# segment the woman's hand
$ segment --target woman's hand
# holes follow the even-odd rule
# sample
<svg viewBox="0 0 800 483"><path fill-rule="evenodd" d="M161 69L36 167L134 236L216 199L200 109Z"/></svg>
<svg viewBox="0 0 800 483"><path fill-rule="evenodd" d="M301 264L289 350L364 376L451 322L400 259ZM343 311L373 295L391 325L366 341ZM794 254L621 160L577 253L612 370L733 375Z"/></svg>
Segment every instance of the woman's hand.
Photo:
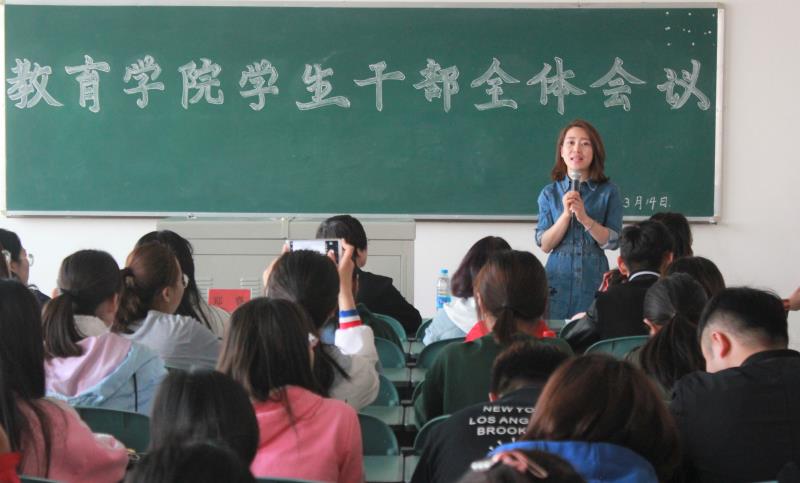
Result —
<svg viewBox="0 0 800 483"><path fill-rule="evenodd" d="M586 213L584 204L580 193L576 191L569 191L561 198L564 205L564 215L569 215L574 214L576 218L581 224L586 225L592 220Z"/></svg>
<svg viewBox="0 0 800 483"><path fill-rule="evenodd" d="M268 283L269 277L275 265L280 257L284 254L289 252L289 246L286 242L282 248L281 255L272 260L268 266L265 269L262 274L262 281L264 289L264 293L266 294L267 285Z"/></svg>
<svg viewBox="0 0 800 483"><path fill-rule="evenodd" d="M355 249L352 245L348 244L343 238L338 241L343 248L343 252L337 266L340 282L340 292L352 293L353 285L353 273L355 268L355 264L353 260ZM336 255L332 250L328 252L328 257L336 264Z"/></svg>

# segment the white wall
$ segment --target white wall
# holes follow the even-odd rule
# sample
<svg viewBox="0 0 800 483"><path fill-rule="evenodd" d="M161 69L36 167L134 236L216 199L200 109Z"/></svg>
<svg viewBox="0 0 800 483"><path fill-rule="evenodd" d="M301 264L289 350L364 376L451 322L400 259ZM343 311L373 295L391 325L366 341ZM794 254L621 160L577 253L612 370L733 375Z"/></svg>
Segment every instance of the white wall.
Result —
<svg viewBox="0 0 800 483"><path fill-rule="evenodd" d="M800 63L795 61L800 39L795 20L800 17L800 3L793 0L730 0L725 2L724 117L722 219L720 225L694 225L695 253L711 258L718 264L730 285L743 284L771 288L784 296L800 284L800 224L797 209L800 204L800 151L797 147L800 124L794 116L800 104L793 92L794 83L800 76ZM46 292L52 290L60 259L78 248L100 247L110 251L121 263L139 235L156 227L153 219L104 219L20 218L0 220L0 225L16 231L28 249L38 257L30 277ZM505 237L514 248L532 250L544 260L544 256L533 244L534 225L520 223L418 222L415 249L415 302L425 316L433 312L434 281L439 267L455 268L468 247L479 238L491 234ZM800 347L800 314L794 313L790 319L795 347ZM0 133L0 146L5 153L5 128ZM615 0L619 3L641 4L650 2ZM3 169L1 174L0 191L5 187ZM0 45L0 57L6 50ZM685 0L681 3L704 3ZM589 1L580 4L600 3Z"/></svg>

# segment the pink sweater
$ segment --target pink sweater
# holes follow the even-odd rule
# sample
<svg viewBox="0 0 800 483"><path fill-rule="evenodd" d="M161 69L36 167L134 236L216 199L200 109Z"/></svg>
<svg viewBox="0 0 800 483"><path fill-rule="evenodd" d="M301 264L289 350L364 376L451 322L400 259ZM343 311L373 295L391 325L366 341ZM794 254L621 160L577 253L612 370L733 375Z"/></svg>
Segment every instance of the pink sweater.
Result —
<svg viewBox="0 0 800 483"><path fill-rule="evenodd" d="M50 435L51 441L49 474L46 470L46 464L44 460L44 447L40 423L30 408L22 406L22 412L29 419L34 441L23 440L22 445L23 461L20 469L22 474L29 476L44 477L66 483L78 482L83 483L105 483L118 482L123 479L128 462L127 450L120 442L108 435L93 434L75 411L64 403L48 400L36 401L37 406L44 410L50 425Z"/></svg>
<svg viewBox="0 0 800 483"><path fill-rule="evenodd" d="M255 403L254 407L260 431L259 447L250 469L256 477L273 477L306 479L324 482L357 483L364 480L361 433L357 415L354 409L342 401L323 398L301 387L289 386L286 390L295 424L292 424L283 403L271 401Z"/></svg>

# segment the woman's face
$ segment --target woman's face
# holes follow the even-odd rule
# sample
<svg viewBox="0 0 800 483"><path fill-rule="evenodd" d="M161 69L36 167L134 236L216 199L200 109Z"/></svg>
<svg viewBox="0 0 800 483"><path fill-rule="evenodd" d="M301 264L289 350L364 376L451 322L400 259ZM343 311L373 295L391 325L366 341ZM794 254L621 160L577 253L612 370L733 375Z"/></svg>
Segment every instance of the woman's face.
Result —
<svg viewBox="0 0 800 483"><path fill-rule="evenodd" d="M593 148L588 133L582 127L571 127L566 134L561 149L561 157L567 167L567 172L577 171L584 175L588 173L590 167L593 159Z"/></svg>
<svg viewBox="0 0 800 483"><path fill-rule="evenodd" d="M25 248L22 248L19 255L19 261L11 261L9 265L11 272L15 274L21 283L28 285L29 278L30 264L27 252Z"/></svg>
<svg viewBox="0 0 800 483"><path fill-rule="evenodd" d="M169 299L169 304L167 313L174 314L177 310L180 305L182 299L185 291L186 286L188 283L188 277L181 271L177 281L172 287L172 293Z"/></svg>

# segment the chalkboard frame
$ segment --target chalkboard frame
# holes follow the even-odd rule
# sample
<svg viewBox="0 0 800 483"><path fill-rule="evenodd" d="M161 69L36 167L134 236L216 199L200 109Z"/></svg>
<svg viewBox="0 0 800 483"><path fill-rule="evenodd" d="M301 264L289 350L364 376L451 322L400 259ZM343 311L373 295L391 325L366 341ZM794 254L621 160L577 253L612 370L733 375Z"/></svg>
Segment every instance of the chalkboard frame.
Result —
<svg viewBox="0 0 800 483"><path fill-rule="evenodd" d="M723 4L716 2L689 3L675 2L632 4L610 2L586 4L576 3L487 3L435 3L367 2L351 3L336 1L282 1L243 0L194 2L189 0L144 0L140 1L122 0L99 1L93 0L7 0L4 5L93 6L158 6L213 7L277 7L380 8L446 9L450 8L479 9L483 8L558 9L643 9L684 8L713 8L717 10L716 98L715 105L714 177L713 216L688 216L689 222L716 224L722 219L722 180L724 84L725 8ZM7 147L3 136L1 149L3 153L2 163L4 184L2 213L8 217L129 218L161 218L174 217L191 219L200 218L258 218L291 219L299 217L324 218L338 213L206 212L167 211L163 212L143 211L7 210ZM434 221L489 221L528 222L537 220L537 215L466 214L371 213L352 213L357 217L367 219L408 219ZM639 221L649 217L625 215L625 221ZM5 97L0 106L6 107L9 102ZM0 78L5 86L5 68Z"/></svg>

